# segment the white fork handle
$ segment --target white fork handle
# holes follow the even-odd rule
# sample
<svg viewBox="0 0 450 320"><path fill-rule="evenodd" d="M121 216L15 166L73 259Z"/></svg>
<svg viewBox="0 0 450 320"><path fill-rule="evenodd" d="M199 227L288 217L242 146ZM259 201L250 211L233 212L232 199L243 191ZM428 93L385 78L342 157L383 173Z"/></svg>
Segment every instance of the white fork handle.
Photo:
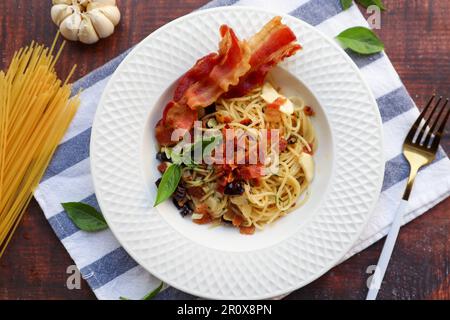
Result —
<svg viewBox="0 0 450 320"><path fill-rule="evenodd" d="M368 294L366 300L375 300L376 298L383 279L392 254L399 231L402 224L404 214L406 210L408 202L402 199L396 211L395 217L388 235L382 250L382 252L370 284Z"/></svg>

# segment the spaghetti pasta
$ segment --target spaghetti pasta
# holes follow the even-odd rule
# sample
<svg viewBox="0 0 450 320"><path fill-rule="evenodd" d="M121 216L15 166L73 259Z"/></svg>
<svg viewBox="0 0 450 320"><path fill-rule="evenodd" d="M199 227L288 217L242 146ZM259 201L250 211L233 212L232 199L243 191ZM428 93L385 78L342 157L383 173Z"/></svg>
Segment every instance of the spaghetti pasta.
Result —
<svg viewBox="0 0 450 320"><path fill-rule="evenodd" d="M21 219L37 185L42 177L49 162L59 142L64 134L77 110L80 102L78 94L71 98L71 86L68 82L76 66L73 67L68 77L64 82L58 78L54 68L64 46L64 42L54 56L54 50L58 39L57 35L51 48L34 43L16 52L7 71L0 71L0 244L0 257L2 256L11 238Z"/></svg>
<svg viewBox="0 0 450 320"><path fill-rule="evenodd" d="M284 145L275 150L272 143L266 143L264 153L266 159L278 158L278 171L265 170L265 174L248 175L242 174L241 167L247 168L247 165L233 164L229 171L225 171L225 175L232 175L227 181L224 175L224 167L230 167L226 165L211 165L203 164L196 166L184 166L181 183L188 190L187 201L194 213L193 219L195 223L205 216L209 217L200 221L206 222L222 221L229 222L240 228L242 233L252 233L254 228L260 229L302 205L308 198L307 190L311 180L311 173L306 174L303 162L305 155L310 156L314 151L317 142L310 118L312 114L311 108L306 106L303 100L299 97L288 98L294 105L292 114L283 113L266 102L262 96L262 88L260 87L243 97L227 99L220 99L216 102L213 112L204 115L199 119L205 124L213 122L214 126L203 126L202 131L223 131L225 128L234 132L240 130L249 136L256 136L258 141L261 137L260 132L267 129L278 130L280 143ZM243 190L234 194L224 192L224 184L240 183ZM268 163L259 166L267 169ZM196 189L195 195L188 191Z"/></svg>

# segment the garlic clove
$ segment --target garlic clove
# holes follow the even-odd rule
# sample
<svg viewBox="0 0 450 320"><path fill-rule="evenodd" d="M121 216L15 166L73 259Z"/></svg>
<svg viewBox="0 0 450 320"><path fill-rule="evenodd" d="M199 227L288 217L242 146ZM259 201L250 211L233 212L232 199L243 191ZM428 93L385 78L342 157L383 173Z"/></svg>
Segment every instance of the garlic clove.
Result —
<svg viewBox="0 0 450 320"><path fill-rule="evenodd" d="M92 3L88 6L87 11L91 11L95 9L96 9L103 13L113 24L115 27L120 22L121 16L120 12L117 6L112 6L108 5L104 6L95 5L95 3Z"/></svg>
<svg viewBox="0 0 450 320"><path fill-rule="evenodd" d="M90 5L93 5L98 6L96 5L105 6L116 6L116 0L88 0L90 3Z"/></svg>
<svg viewBox="0 0 450 320"><path fill-rule="evenodd" d="M60 25L60 31L63 36L67 39L73 41L77 41L78 39L78 32L80 27L81 21L81 14L80 14L76 12L71 15L70 15L65 19L64 19Z"/></svg>
<svg viewBox="0 0 450 320"><path fill-rule="evenodd" d="M95 9L90 11L86 13L89 17L90 18L95 29L95 30L100 38L105 38L111 35L114 31L114 26L112 22L99 10Z"/></svg>
<svg viewBox="0 0 450 320"><path fill-rule="evenodd" d="M86 7L87 7L92 0L78 0L78 2L81 6Z"/></svg>
<svg viewBox="0 0 450 320"><path fill-rule="evenodd" d="M92 23L90 18L85 15L82 15L82 19L79 28L78 37L80 41L86 44L91 44L96 42L100 39L97 34Z"/></svg>
<svg viewBox="0 0 450 320"><path fill-rule="evenodd" d="M74 12L72 8L69 6L65 4L56 4L58 5L54 5L51 9L51 16L52 20L55 24L59 26L63 20Z"/></svg>

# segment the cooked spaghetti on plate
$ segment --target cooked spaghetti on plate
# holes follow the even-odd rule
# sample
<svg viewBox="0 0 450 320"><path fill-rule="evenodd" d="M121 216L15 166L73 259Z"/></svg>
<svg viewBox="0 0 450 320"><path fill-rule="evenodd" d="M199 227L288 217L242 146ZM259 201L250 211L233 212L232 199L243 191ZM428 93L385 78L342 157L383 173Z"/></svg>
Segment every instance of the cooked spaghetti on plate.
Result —
<svg viewBox="0 0 450 320"><path fill-rule="evenodd" d="M165 106L162 119L156 124L155 135L160 147L156 157L162 162L158 167L163 176L157 181L158 191L155 206L171 197L183 216L190 215L194 223L216 225L227 223L240 229L242 234L251 234L290 212L304 203L307 199L308 187L314 176L313 154L317 143L310 117L314 115L313 109L305 104L301 97L285 97L283 91L267 75L278 63L291 56L301 49L292 30L281 22L281 17L275 17L256 34L246 41L241 41L230 27L223 25L220 29L221 39L218 52L203 57L178 81L172 100Z"/></svg>

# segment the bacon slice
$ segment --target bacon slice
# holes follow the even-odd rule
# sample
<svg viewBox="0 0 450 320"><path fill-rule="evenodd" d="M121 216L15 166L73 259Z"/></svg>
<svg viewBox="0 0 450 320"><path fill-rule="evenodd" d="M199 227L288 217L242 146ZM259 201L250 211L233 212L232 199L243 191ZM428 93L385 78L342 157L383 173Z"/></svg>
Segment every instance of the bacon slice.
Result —
<svg viewBox="0 0 450 320"><path fill-rule="evenodd" d="M251 68L248 73L241 78L238 85L232 87L224 96L227 98L243 96L255 88L262 85L268 72L280 62L296 53L302 47L296 42L296 37L290 28L281 22L280 16L274 18L267 24L263 27L261 31L254 35L248 42L252 54L250 60Z"/></svg>
<svg viewBox="0 0 450 320"><path fill-rule="evenodd" d="M175 144L179 141L172 139L172 134L176 129L180 129L188 131L193 127L194 121L196 121L198 117L197 111L191 109L184 104L178 103L171 100L166 106L163 113L163 117L157 124L155 131L155 135L157 140L161 146L170 146Z"/></svg>
<svg viewBox="0 0 450 320"><path fill-rule="evenodd" d="M249 60L250 58L250 50L247 43L239 41L235 33L230 27L223 25L220 30L222 38L219 47L219 63L213 67L208 76L190 86L186 91L181 101L186 103L192 109L204 108L215 102L223 93L227 92L230 86L234 86L238 84L240 79L250 68Z"/></svg>
<svg viewBox="0 0 450 320"><path fill-rule="evenodd" d="M275 17L247 42L239 40L233 30L224 24L220 29L221 39L218 53L212 53L200 59L196 63L179 81L174 93L174 99L166 107L162 118L155 128L157 141L163 146L169 146L178 143L170 138L175 129L191 130L194 122L198 118L197 109L207 107L216 101L220 96L227 97L243 96L256 87L262 85L268 72L278 63L300 50L301 46L295 42L296 37L290 28L281 23L281 17Z"/></svg>
<svg viewBox="0 0 450 320"><path fill-rule="evenodd" d="M215 53L212 53L198 60L194 66L187 72L184 75L178 82L174 95L174 100L177 101L182 100L183 96L190 86L199 81L200 81L209 75L214 67L218 64L219 60L219 54Z"/></svg>

